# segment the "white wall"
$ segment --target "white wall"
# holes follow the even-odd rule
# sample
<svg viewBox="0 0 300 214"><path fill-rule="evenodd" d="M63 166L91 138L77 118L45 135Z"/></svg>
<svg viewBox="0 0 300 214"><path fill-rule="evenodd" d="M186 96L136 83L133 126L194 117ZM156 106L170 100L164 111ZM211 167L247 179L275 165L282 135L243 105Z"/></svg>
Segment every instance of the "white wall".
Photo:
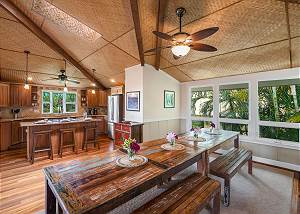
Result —
<svg viewBox="0 0 300 214"><path fill-rule="evenodd" d="M125 98L124 96L125 102L125 120L130 121L141 122L145 121L143 119L143 67L140 65L136 65L125 69ZM126 94L127 92L131 92L133 91L140 91L140 110L139 112L135 111L127 111L126 108L127 103L126 100Z"/></svg>
<svg viewBox="0 0 300 214"><path fill-rule="evenodd" d="M143 75L144 100L144 122L160 121L164 120L179 119L180 115L180 83L175 79L163 71L154 69L151 65L145 65ZM175 91L175 108L164 108L164 90L168 90Z"/></svg>

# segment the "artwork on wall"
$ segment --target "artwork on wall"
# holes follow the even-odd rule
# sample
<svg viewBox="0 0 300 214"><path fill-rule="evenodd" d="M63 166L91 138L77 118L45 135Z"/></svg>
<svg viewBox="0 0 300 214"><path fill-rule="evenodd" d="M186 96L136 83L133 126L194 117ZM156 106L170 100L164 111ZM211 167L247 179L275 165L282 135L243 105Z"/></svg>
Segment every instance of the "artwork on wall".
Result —
<svg viewBox="0 0 300 214"><path fill-rule="evenodd" d="M140 91L134 91L132 92L127 92L126 95L126 110L129 111L140 111Z"/></svg>
<svg viewBox="0 0 300 214"><path fill-rule="evenodd" d="M164 90L164 108L175 108L175 91Z"/></svg>

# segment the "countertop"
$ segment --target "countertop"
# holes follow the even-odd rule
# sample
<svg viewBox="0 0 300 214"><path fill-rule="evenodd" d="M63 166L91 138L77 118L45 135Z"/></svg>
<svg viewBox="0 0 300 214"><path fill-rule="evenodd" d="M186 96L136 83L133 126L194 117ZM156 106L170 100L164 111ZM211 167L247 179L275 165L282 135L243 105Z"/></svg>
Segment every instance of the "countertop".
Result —
<svg viewBox="0 0 300 214"><path fill-rule="evenodd" d="M70 121L64 120L57 120L59 119L49 120L42 123L42 120L41 123L31 122L20 122L20 126L22 127L37 126L54 125L66 124L77 123L84 123L91 122L104 121L101 119L92 119L86 120L82 118L78 118L80 119L68 120Z"/></svg>
<svg viewBox="0 0 300 214"><path fill-rule="evenodd" d="M48 116L40 117L28 117L18 118L16 119L12 118L0 119L0 122L6 122L19 121L34 120L51 119L55 119L72 118L78 118L82 117L82 115L74 116L62 115L60 116L52 116L46 117ZM108 115L90 115L87 117L104 117L106 120L107 116Z"/></svg>

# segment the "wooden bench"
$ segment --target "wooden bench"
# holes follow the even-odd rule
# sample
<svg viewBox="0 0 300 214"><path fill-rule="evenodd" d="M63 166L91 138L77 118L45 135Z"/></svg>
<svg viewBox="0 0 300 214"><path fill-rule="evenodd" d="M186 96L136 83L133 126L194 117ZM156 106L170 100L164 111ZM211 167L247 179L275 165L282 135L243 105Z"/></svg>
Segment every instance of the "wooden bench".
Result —
<svg viewBox="0 0 300 214"><path fill-rule="evenodd" d="M210 164L210 171L209 169L210 174L220 177L224 179L224 200L223 202L225 206L229 206L230 202L230 180L247 161L248 163L248 173L252 175L252 152L248 150L241 148L234 148L227 153L218 157L213 161Z"/></svg>
<svg viewBox="0 0 300 214"><path fill-rule="evenodd" d="M179 183L169 189L143 206L133 212L136 213L141 213L145 214L149 213L179 213L177 214L187 213L191 214L193 213L197 213L208 205L211 200L213 200L212 209L212 213L216 214L220 213L220 197L221 187L219 182L209 178L206 176L202 176L199 174L193 174Z"/></svg>
<svg viewBox="0 0 300 214"><path fill-rule="evenodd" d="M300 212L300 172L294 172L293 182L292 197L291 210L291 214L299 214Z"/></svg>

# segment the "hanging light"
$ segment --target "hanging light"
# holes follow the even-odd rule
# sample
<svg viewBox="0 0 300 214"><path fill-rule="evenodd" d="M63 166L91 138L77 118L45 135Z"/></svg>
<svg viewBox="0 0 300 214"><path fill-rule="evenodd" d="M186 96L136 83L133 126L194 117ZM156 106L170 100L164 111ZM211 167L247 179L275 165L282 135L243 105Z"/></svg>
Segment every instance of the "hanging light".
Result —
<svg viewBox="0 0 300 214"><path fill-rule="evenodd" d="M90 84L94 87L96 87L95 80L95 71L97 70L93 69L92 68L93 74L93 82ZM95 90L93 87L92 92L92 94L95 94Z"/></svg>
<svg viewBox="0 0 300 214"><path fill-rule="evenodd" d="M68 92L68 89L65 81L64 88L64 92Z"/></svg>
<svg viewBox="0 0 300 214"><path fill-rule="evenodd" d="M24 89L28 90L30 88L28 82L28 77L29 79L28 74L28 56L30 52L26 50L24 52L26 55L26 77L25 82Z"/></svg>
<svg viewBox="0 0 300 214"><path fill-rule="evenodd" d="M186 45L182 44L177 45L173 46L171 50L173 54L179 57L180 57L184 56L188 54L190 50L190 47Z"/></svg>

